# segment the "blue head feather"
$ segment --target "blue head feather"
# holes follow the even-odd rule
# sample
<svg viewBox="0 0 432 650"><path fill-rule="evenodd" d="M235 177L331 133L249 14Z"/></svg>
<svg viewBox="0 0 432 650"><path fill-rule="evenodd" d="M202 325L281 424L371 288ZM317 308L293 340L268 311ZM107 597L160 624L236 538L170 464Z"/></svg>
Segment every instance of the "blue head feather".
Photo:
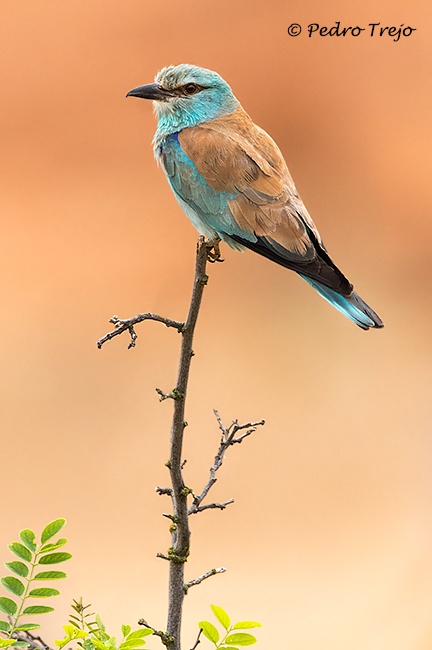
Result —
<svg viewBox="0 0 432 650"><path fill-rule="evenodd" d="M233 94L229 85L217 73L210 70L187 64L180 65L167 67L158 72L154 80L168 90L174 91L191 83L197 84L202 88L198 93L189 95L179 94L172 97L168 97L163 101L154 101L154 109L158 119L158 125L154 140L155 149L163 138L184 128L194 126L215 118L232 112L241 106Z"/></svg>

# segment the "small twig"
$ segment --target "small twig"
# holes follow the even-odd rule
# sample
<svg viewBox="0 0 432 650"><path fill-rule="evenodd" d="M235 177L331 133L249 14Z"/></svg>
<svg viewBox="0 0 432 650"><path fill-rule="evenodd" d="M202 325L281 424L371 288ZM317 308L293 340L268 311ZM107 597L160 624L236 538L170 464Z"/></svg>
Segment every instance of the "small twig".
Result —
<svg viewBox="0 0 432 650"><path fill-rule="evenodd" d="M14 640L24 642L33 649L38 650L51 650L50 646L39 636L35 636L29 631L15 631L12 637ZM8 621L12 629L14 621L12 617L8 616ZM3 636L5 638L8 636L6 632L0 631L0 640Z"/></svg>
<svg viewBox="0 0 432 650"><path fill-rule="evenodd" d="M163 401L169 398L175 400L180 400L184 398L184 394L179 391L175 388L169 393L164 393L161 389L157 388L154 390L159 394L160 398L159 401Z"/></svg>
<svg viewBox="0 0 432 650"><path fill-rule="evenodd" d="M108 333L97 342L98 349L100 349L104 343L121 334L127 330L129 331L131 338L128 349L135 346L137 335L134 329L134 326L139 323L146 320L153 320L164 324L168 327L174 328L180 333L184 330L185 324L181 322L166 318L156 314L150 313L143 313L129 319L122 320L115 316L112 317L109 322L115 325L116 329Z"/></svg>
<svg viewBox="0 0 432 650"><path fill-rule="evenodd" d="M238 420L234 420L227 429L224 426L217 410L213 410L222 434L220 445L212 466L210 469L210 477L207 484L199 495L193 495L193 502L188 511L188 515L196 513L206 509L213 508L224 509L226 505L234 501L231 499L223 504L211 504L207 506L201 506L200 504L207 495L211 488L217 480L215 474L222 464L225 452L228 447L237 443L241 443L243 439L255 431L257 427L265 424L264 420L253 423L248 423L241 425L238 424ZM237 432L248 428L246 432L237 438L235 436Z"/></svg>
<svg viewBox="0 0 432 650"><path fill-rule="evenodd" d="M28 644L32 649L37 650L51 650L50 646L47 645L40 636L33 635L28 631L20 631L13 634L13 638L17 641L24 642Z"/></svg>
<svg viewBox="0 0 432 650"><path fill-rule="evenodd" d="M170 561L170 557L167 556L163 554L158 552L156 555L156 557L169 561Z"/></svg>
<svg viewBox="0 0 432 650"><path fill-rule="evenodd" d="M219 414L217 410L214 409L214 413L218 423L220 429L224 437L226 438L228 432L235 423L235 421L233 421L228 429L225 429Z"/></svg>
<svg viewBox="0 0 432 650"><path fill-rule="evenodd" d="M201 512L208 509L219 509L223 510L225 509L227 505L234 503L234 499L232 498L227 501L223 503L213 503L202 506L199 506L191 512L190 513L190 514L194 514L198 512Z"/></svg>
<svg viewBox="0 0 432 650"><path fill-rule="evenodd" d="M204 580L212 576L217 574L226 572L227 569L225 567L221 567L217 569L213 569L209 571L197 578L188 582L184 585L185 593L187 593L188 589L191 587L199 584Z"/></svg>
<svg viewBox="0 0 432 650"><path fill-rule="evenodd" d="M164 488L156 487L155 490L159 495L166 495L171 496L172 494L172 489L170 488Z"/></svg>
<svg viewBox="0 0 432 650"><path fill-rule="evenodd" d="M163 644L167 646L168 646L172 645L174 641L173 637L159 630L157 630L150 625L143 619L139 619L138 621L138 625L140 625L152 630L153 631L153 635L160 637Z"/></svg>
<svg viewBox="0 0 432 650"><path fill-rule="evenodd" d="M200 642L200 637L203 631L203 628L200 628L196 641L194 645L191 650L195 650ZM214 260L217 261L224 261L222 260Z"/></svg>

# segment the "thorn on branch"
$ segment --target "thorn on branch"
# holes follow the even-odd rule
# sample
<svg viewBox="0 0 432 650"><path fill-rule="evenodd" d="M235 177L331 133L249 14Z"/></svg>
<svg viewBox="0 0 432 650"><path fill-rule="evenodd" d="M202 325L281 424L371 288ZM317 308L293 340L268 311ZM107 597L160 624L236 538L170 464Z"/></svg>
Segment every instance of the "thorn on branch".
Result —
<svg viewBox="0 0 432 650"><path fill-rule="evenodd" d="M188 582L184 584L184 590L185 594L187 594L190 587L200 584L202 581L212 576L217 574L226 572L227 569L225 567L221 567L217 569L213 569L209 571L197 578Z"/></svg>

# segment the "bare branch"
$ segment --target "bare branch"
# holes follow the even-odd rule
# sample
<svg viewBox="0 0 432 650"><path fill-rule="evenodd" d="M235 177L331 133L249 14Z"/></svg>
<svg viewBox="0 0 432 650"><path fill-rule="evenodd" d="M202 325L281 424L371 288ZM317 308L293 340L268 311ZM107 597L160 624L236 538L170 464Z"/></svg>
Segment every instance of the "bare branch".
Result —
<svg viewBox="0 0 432 650"><path fill-rule="evenodd" d="M188 514L194 514L198 512L201 512L208 509L219 509L223 510L227 507L226 506L232 503L234 503L234 499L232 498L227 501L223 503L213 503L202 506L199 506L191 512Z"/></svg>
<svg viewBox="0 0 432 650"><path fill-rule="evenodd" d="M240 443L241 443L243 439L250 435L254 432L256 431L256 427L254 427L248 430L248 431L237 438L235 438L233 439L231 444ZM258 424L264 424L264 421L262 421L262 422Z"/></svg>
<svg viewBox="0 0 432 650"><path fill-rule="evenodd" d="M196 641L194 645L191 650L195 650L200 642L200 637L203 631L203 628L200 628ZM222 260L213 260L216 261L224 261Z"/></svg>
<svg viewBox="0 0 432 650"><path fill-rule="evenodd" d="M213 569L207 572L199 577L195 579L190 581L184 585L185 593L187 593L188 589L191 587L199 584L206 579L212 576L217 574L226 572L227 569L225 567L221 567L217 569Z"/></svg>
<svg viewBox="0 0 432 650"><path fill-rule="evenodd" d="M233 502L233 498L223 504L211 504L207 506L201 506L200 504L207 495L211 488L217 480L215 474L222 464L225 452L228 447L236 443L241 443L243 439L255 431L257 427L265 424L264 420L253 423L247 423L239 426L237 419L233 421L227 429L224 426L217 410L213 410L222 434L220 445L212 466L210 469L210 477L207 484L199 495L193 495L193 500L192 504L188 510L188 515L194 514L209 508L215 508L224 509L226 505ZM237 432L248 428L246 432L237 438L235 436Z"/></svg>
<svg viewBox="0 0 432 650"><path fill-rule="evenodd" d="M164 393L161 389L157 388L155 390L159 395L160 396L159 401L163 401L169 398L175 400L179 400L184 399L184 394L179 391L175 388L169 393Z"/></svg>
<svg viewBox="0 0 432 650"><path fill-rule="evenodd" d="M188 558L190 549L190 533L188 515L208 509L225 509L234 499L221 503L200 504L216 480L215 473L222 463L226 449L252 433L258 425L263 425L264 421L239 425L237 420L233 421L227 429L223 426L219 413L215 412L222 435L218 452L210 469L210 479L199 496L194 495L191 489L185 485L182 473L185 461L182 461L183 435L187 423L185 419L185 405L191 360L194 355L192 347L194 332L201 304L204 288L208 281L206 270L207 261L220 261L219 239L207 241L201 236L198 241L195 265L195 272L193 288L187 319L184 323L162 317L156 314L144 313L127 320L122 320L115 316L109 321L114 324L115 329L100 339L97 344L99 348L108 341L128 330L130 337L129 348L135 346L137 335L134 328L139 323L145 320L153 320L175 329L181 334L180 358L176 385L170 392L166 393L160 389L156 389L161 401L171 398L173 402L173 415L170 442L170 457L166 464L170 472L171 488L156 488L158 495L168 495L172 498L173 515L163 513L173 522L170 527L171 537L171 545L166 554L158 552L156 556L169 562L169 589L168 616L166 632L155 630L143 618L138 623L151 629L170 650L181 650L180 638L183 600L188 588L215 574L224 572L226 568L215 569L188 583L184 583L184 565ZM187 500L191 492L193 496L193 502L189 511ZM199 645L202 629L200 631L193 650ZM245 432L236 437L239 431ZM40 648L36 650L50 650Z"/></svg>
<svg viewBox="0 0 432 650"><path fill-rule="evenodd" d="M39 636L34 635L29 631L15 631L11 637L16 641L24 642L33 650L51 650L50 646ZM2 630L0 630L0 639L4 638L8 638L8 634ZM9 624L13 628L14 621L11 616L7 616Z"/></svg>
<svg viewBox="0 0 432 650"><path fill-rule="evenodd" d="M223 436L225 440L226 439L228 435L229 429L235 424L234 420L228 429L225 429L219 414L217 410L214 409L214 413Z"/></svg>
<svg viewBox="0 0 432 650"><path fill-rule="evenodd" d="M167 560L168 561L170 561L170 557L167 556L163 554L158 552L156 555L156 557Z"/></svg>
<svg viewBox="0 0 432 650"><path fill-rule="evenodd" d="M28 631L21 631L13 633L13 638L17 641L23 642L27 643L29 647L33 650L51 650L50 646L47 645L40 636L36 636L32 634Z"/></svg>
<svg viewBox="0 0 432 650"><path fill-rule="evenodd" d="M129 319L122 320L115 316L112 317L109 322L115 325L116 329L108 333L97 342L98 349L100 349L104 343L121 334L127 330L129 331L131 338L128 348L134 347L137 336L133 326L145 320L153 320L164 324L168 327L176 329L180 333L184 330L185 324L181 322L166 318L156 314L148 313L143 313Z"/></svg>
<svg viewBox="0 0 432 650"><path fill-rule="evenodd" d="M138 625L140 625L152 630L153 631L153 635L160 637L163 644L167 646L172 646L173 642L175 641L173 637L163 632L164 631L157 630L150 625L143 619L139 619L138 621Z"/></svg>
<svg viewBox="0 0 432 650"><path fill-rule="evenodd" d="M164 488L156 487L155 490L159 495L166 495L171 496L172 494L172 489L170 488Z"/></svg>
<svg viewBox="0 0 432 650"><path fill-rule="evenodd" d="M172 487L173 512L177 523L171 527L171 546L168 552L170 562L169 569L169 599L167 629L167 634L175 639L173 650L180 650L180 634L183 602L184 596L184 565L189 554L190 538L188 515L187 498L190 490L186 488L182 474L182 453L184 429L186 425L185 418L185 403L191 360L193 356L192 343L204 289L208 281L206 270L209 248L213 247L205 241L204 237L199 237L196 256L194 284L188 314L185 325L181 329L182 337L179 366L176 387L172 390L174 409L171 432L169 468Z"/></svg>

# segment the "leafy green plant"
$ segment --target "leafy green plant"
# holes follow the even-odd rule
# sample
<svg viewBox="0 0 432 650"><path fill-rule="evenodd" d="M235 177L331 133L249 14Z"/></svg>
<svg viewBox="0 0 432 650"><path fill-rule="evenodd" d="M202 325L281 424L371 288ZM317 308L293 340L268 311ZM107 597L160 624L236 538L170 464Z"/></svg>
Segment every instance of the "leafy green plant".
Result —
<svg viewBox="0 0 432 650"><path fill-rule="evenodd" d="M261 623L254 621L241 621L231 625L230 617L220 606L211 605L212 611L218 621L224 629L224 631L221 636L217 628L211 623L207 621L200 621L199 626L203 632L204 636L212 642L218 650L238 650L237 646L248 646L256 643L257 639L253 635L243 632L239 632L236 630L246 630L254 628L261 627Z"/></svg>
<svg viewBox="0 0 432 650"><path fill-rule="evenodd" d="M83 605L81 598L79 602L74 599L73 610L77 613L70 616L70 624L62 627L66 633L64 639L54 641L59 650L61 650L72 641L77 640L79 646L85 650L135 650L146 644L144 637L154 634L152 629L141 629L131 632L131 626L127 625L122 625L122 640L118 646L116 638L109 635L99 615L90 614L85 612L91 605ZM94 621L88 620L92 616L96 616Z"/></svg>
<svg viewBox="0 0 432 650"><path fill-rule="evenodd" d="M55 542L50 542L64 526L66 519L58 519L46 525L41 535L40 544L36 543L35 533L29 529L25 529L20 532L20 542L13 542L8 548L20 559L5 564L10 571L20 577L8 576L0 579L3 586L19 600L3 596L0 597L0 611L7 615L13 622L0 620L0 631L6 635L7 639L0 639L0 647L12 646L17 647L26 647L28 643L21 641L16 641L13 637L14 633L38 629L41 625L34 623L18 623L21 616L38 615L54 611L54 607L42 605L35 605L25 606L29 598L46 598L59 595L60 592L56 589L45 587L39 587L31 589L32 583L66 578L66 574L60 571L44 570L40 571L48 566L66 561L72 557L69 553L56 551L67 543L67 539L59 539Z"/></svg>

